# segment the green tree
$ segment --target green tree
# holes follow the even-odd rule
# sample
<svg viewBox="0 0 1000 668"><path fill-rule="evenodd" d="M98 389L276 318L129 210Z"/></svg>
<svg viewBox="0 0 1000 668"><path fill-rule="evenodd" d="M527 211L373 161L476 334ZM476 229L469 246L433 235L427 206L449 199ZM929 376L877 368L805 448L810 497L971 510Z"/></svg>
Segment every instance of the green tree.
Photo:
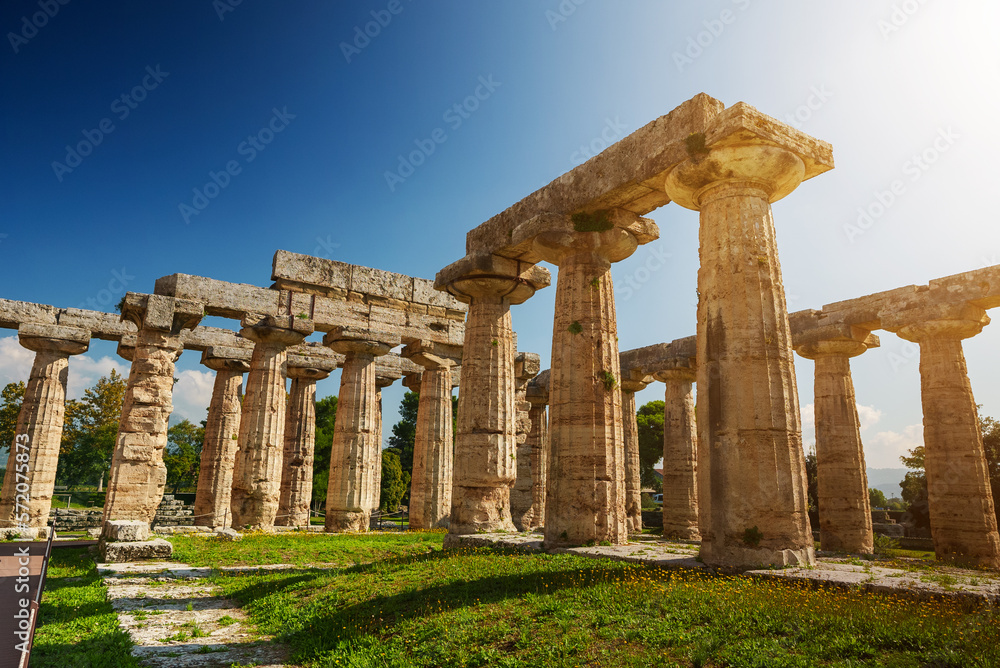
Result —
<svg viewBox="0 0 1000 668"><path fill-rule="evenodd" d="M316 422L313 471L313 500L319 507L325 502L328 484L330 460L338 397L331 395L316 401Z"/></svg>
<svg viewBox="0 0 1000 668"><path fill-rule="evenodd" d="M410 475L402 469L398 450L394 448L387 448L382 451L382 471L380 495L380 509L384 512L396 512L404 495L408 491L410 482Z"/></svg>
<svg viewBox="0 0 1000 668"><path fill-rule="evenodd" d="M172 493L176 494L181 488L188 488L196 486L200 465L200 457L203 445L205 432L205 422L199 427L185 419L168 429L168 440L163 457L167 470L166 485L172 487Z"/></svg>
<svg viewBox="0 0 1000 668"><path fill-rule="evenodd" d="M1000 421L988 416L983 416L979 405L980 415L980 424L983 437L983 442L993 500L998 523L1000 525Z"/></svg>
<svg viewBox="0 0 1000 668"><path fill-rule="evenodd" d="M636 417L638 432L641 484L656 489L662 489L662 482L655 475L653 471L655 465L663 456L663 446L664 430L663 426L664 412L664 400L654 400L643 405L637 410Z"/></svg>
<svg viewBox="0 0 1000 668"><path fill-rule="evenodd" d="M869 488L869 499L871 508L887 508L888 504L885 494L881 490L874 488Z"/></svg>
<svg viewBox="0 0 1000 668"><path fill-rule="evenodd" d="M8 383L0 393L0 453L9 449L16 435L17 423L21 405L26 387L23 381Z"/></svg>
<svg viewBox="0 0 1000 668"><path fill-rule="evenodd" d="M817 458L815 450L811 450L805 457L805 466L807 478L807 492L808 510L813 511L818 511L818 471Z"/></svg>
<svg viewBox="0 0 1000 668"><path fill-rule="evenodd" d="M65 417L57 475L57 480L72 487L78 485L96 483L102 490L105 477L110 468L127 382L125 378L112 369L110 376L100 378L93 387L86 389L82 400L70 400L66 402Z"/></svg>
<svg viewBox="0 0 1000 668"><path fill-rule="evenodd" d="M408 390L403 397L399 408L400 420L392 428L392 434L389 439L389 447L396 450L400 463L403 472L412 475L414 446L419 399L419 394Z"/></svg>

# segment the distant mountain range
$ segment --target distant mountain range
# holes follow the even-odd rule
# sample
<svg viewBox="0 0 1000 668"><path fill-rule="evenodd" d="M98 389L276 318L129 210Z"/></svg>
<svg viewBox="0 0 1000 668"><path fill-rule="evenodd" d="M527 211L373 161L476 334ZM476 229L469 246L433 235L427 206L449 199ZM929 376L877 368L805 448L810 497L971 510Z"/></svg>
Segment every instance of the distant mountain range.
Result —
<svg viewBox="0 0 1000 668"><path fill-rule="evenodd" d="M885 494L887 499L901 496L901 489L899 485L909 470L905 468L867 468L868 484L869 488L875 488L880 490Z"/></svg>

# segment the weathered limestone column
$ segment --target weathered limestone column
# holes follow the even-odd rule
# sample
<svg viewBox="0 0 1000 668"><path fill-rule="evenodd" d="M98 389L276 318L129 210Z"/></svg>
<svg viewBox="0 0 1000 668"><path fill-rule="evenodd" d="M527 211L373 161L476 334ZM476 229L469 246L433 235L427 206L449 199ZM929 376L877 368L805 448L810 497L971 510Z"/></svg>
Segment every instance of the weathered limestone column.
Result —
<svg viewBox="0 0 1000 668"><path fill-rule="evenodd" d="M120 536L113 522L127 520L148 524L152 521L163 494L166 476L163 454L167 441L168 420L171 412L175 364L183 349L181 330L195 328L203 315L203 306L198 302L159 295L127 293L121 309L121 317L136 324L138 330L132 355L133 359L125 393L104 510L104 537L113 540ZM148 527L130 533L137 536L148 534Z"/></svg>
<svg viewBox="0 0 1000 668"><path fill-rule="evenodd" d="M278 511L274 523L279 526L306 527L310 525L310 509L312 498L316 419L315 407L316 399L316 382L327 377L337 364L332 360L322 360L289 355L286 362L286 375L291 381L285 424Z"/></svg>
<svg viewBox="0 0 1000 668"><path fill-rule="evenodd" d="M36 352L18 417L14 442L10 444L10 452L0 498L0 527L19 527L44 531L47 525L54 487L64 421L66 388L69 356L87 352L91 332L82 329L52 325L21 324L18 331L20 345Z"/></svg>
<svg viewBox="0 0 1000 668"><path fill-rule="evenodd" d="M241 415L243 374L249 370L252 351L248 349L213 346L202 353L202 364L216 371L212 397L209 405L194 509L194 525L220 527L230 522L230 505Z"/></svg>
<svg viewBox="0 0 1000 668"><path fill-rule="evenodd" d="M645 388L653 379L638 370L633 369L627 371L623 370L621 383L625 474L625 516L627 533L642 533L641 485L641 475L635 393Z"/></svg>
<svg viewBox="0 0 1000 668"><path fill-rule="evenodd" d="M534 527L542 524L544 517L534 517L534 491L532 458L536 444L528 438L532 428L530 411L532 406L527 399L527 384L540 372L540 359L537 354L520 352L515 357L515 429L517 472L516 479L510 495L512 521L519 531L527 531Z"/></svg>
<svg viewBox="0 0 1000 668"><path fill-rule="evenodd" d="M374 493L372 488L376 479L371 468L381 450L378 402L376 390L375 358L388 353L399 341L398 335L338 326L324 337L324 344L346 356L343 365L331 454L325 526L327 532L368 531Z"/></svg>
<svg viewBox="0 0 1000 668"><path fill-rule="evenodd" d="M402 377L401 372L388 373L377 368L375 381L376 387L376 399L375 403L376 415L376 425L373 441L376 447L371 450L369 468L371 479L369 502L368 506L372 513L380 509L381 494L383 427L383 411L382 390L391 385Z"/></svg>
<svg viewBox="0 0 1000 668"><path fill-rule="evenodd" d="M278 510L281 481L286 413L286 380L284 370L288 346L299 344L314 329L312 320L290 316L265 316L247 315L242 322L241 336L255 342L250 365L240 423L239 446L235 460L231 507L234 527L256 527L266 529L273 527Z"/></svg>
<svg viewBox="0 0 1000 668"><path fill-rule="evenodd" d="M464 337L455 449L452 508L450 516L449 534L468 534L480 531L513 531L509 504L510 488L516 478L514 387L513 370L514 348L510 306L522 303L549 283L549 273L542 268L491 255L471 255L445 268L436 277L435 288L445 289L461 301L469 304Z"/></svg>
<svg viewBox="0 0 1000 668"><path fill-rule="evenodd" d="M961 341L979 333L990 321L984 310L975 306L932 305L909 313L894 313L882 318L882 325L920 346L921 395L924 419L925 470L927 480L931 530L937 558L960 564L1000 569L1000 543L978 415L969 379Z"/></svg>
<svg viewBox="0 0 1000 668"><path fill-rule="evenodd" d="M425 368L420 375L418 413L415 438L409 508L409 525L411 529L428 529L448 526L452 500L453 451L452 402L452 366L461 356L461 348L435 345L427 340L408 344L401 354Z"/></svg>
<svg viewBox="0 0 1000 668"><path fill-rule="evenodd" d="M544 545L550 547L608 541L614 545L626 542L623 421L620 386L621 378L613 289L610 270L612 263L629 257L639 245L658 238L658 230L652 221L623 210L614 209L581 216L541 215L516 227L511 241L516 244L530 241L535 254L558 266L550 382L550 445L553 455L553 469L549 472Z"/></svg>
<svg viewBox="0 0 1000 668"><path fill-rule="evenodd" d="M525 445L528 452L529 469L525 475L530 478L532 503L530 510L525 513L525 532L544 526L549 451L547 406L548 402L548 381L549 371L545 371L530 382L526 389L526 398L531 406L529 412L530 428ZM518 463L520 477L522 471L520 457Z"/></svg>
<svg viewBox="0 0 1000 668"><path fill-rule="evenodd" d="M700 266L698 276L697 356L698 361L699 495L702 540L701 556L706 564L737 569L767 565L814 564L815 557L807 510L806 475L789 325L770 204L791 193L801 181L832 167L831 147L779 123L742 103L723 111L704 135L691 135L685 143L689 157L669 171L664 187L669 197L683 207L700 211Z"/></svg>
<svg viewBox="0 0 1000 668"><path fill-rule="evenodd" d="M680 363L674 368L658 370L654 375L655 379L665 383L664 406L663 469L663 537L695 541L700 540L698 492L698 461L694 395L693 386L696 376L695 369L688 364Z"/></svg>
<svg viewBox="0 0 1000 668"><path fill-rule="evenodd" d="M822 550L869 554L873 552L873 535L866 469L858 415L849 359L879 345L879 339L866 330L845 325L815 329L796 339L796 353L815 362L814 401L817 468L817 488L820 538Z"/></svg>

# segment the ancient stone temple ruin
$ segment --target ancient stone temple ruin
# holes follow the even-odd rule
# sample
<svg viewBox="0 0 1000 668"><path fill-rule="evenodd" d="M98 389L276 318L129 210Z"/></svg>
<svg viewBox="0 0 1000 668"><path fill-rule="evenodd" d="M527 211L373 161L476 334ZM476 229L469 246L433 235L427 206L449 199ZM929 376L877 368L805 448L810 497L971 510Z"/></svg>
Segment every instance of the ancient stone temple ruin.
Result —
<svg viewBox="0 0 1000 668"><path fill-rule="evenodd" d="M20 343L35 353L11 454L26 458L27 474L9 465L0 496L0 526L36 533L44 529L51 504L62 427L69 356L84 353L92 338L117 341L119 354L131 364L103 514L102 549L107 560L161 555L170 544L147 538L165 486L163 455L171 411L175 362L186 349L201 352L201 363L215 372L192 522L209 528L303 527L311 521L316 381L342 370L325 508L325 531L365 531L379 502L383 434L381 390L398 380L420 394L409 508L410 528L448 528L447 546L466 533L540 529L547 548L596 542L621 544L642 527L635 393L658 381L664 385L663 536L699 542L705 563L726 568L815 563L812 530L819 529L821 549L860 553L872 551L872 524L850 359L880 345L875 330L886 330L919 345L927 476L933 541L939 559L1000 569L1000 546L975 404L960 343L989 324L986 310L1000 305L1000 267L991 267L788 315L770 204L833 167L832 147L741 103L729 107L701 93L468 232L465 256L439 271L434 281L282 251L275 253L269 288L177 273L158 279L150 293L127 293L119 315L0 299L0 327L17 329ZM645 244L665 244L649 213L672 202L698 213L700 235L697 320L692 337L619 351L611 267ZM814 361L820 526L810 526L793 351ZM510 311L553 282L544 261L556 267L551 362L544 371L538 353L518 351ZM229 330L200 325L206 315L233 320ZM457 427L452 435L452 392L458 387Z"/></svg>

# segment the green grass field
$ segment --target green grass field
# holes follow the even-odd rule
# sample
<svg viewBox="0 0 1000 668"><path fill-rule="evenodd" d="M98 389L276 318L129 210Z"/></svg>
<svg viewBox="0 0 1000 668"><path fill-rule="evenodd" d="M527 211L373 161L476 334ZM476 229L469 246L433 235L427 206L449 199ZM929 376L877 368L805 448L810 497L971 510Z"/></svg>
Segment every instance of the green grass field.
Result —
<svg viewBox="0 0 1000 668"><path fill-rule="evenodd" d="M915 602L899 598L759 581L743 577L716 577L693 571L681 572L576 556L511 553L482 550L441 551L442 533L334 535L301 534L251 535L236 543L184 536L174 537L175 559L192 565L339 564L339 568L214 575L225 594L241 604L259 633L272 634L292 647L292 661L303 666L399 667L416 666L616 666L755 667L870 666L932 668L1000 666L1000 616L987 608L969 611L947 602ZM84 549L55 551L32 667L131 667L139 665L128 655L130 640L119 630L104 590Z"/></svg>

